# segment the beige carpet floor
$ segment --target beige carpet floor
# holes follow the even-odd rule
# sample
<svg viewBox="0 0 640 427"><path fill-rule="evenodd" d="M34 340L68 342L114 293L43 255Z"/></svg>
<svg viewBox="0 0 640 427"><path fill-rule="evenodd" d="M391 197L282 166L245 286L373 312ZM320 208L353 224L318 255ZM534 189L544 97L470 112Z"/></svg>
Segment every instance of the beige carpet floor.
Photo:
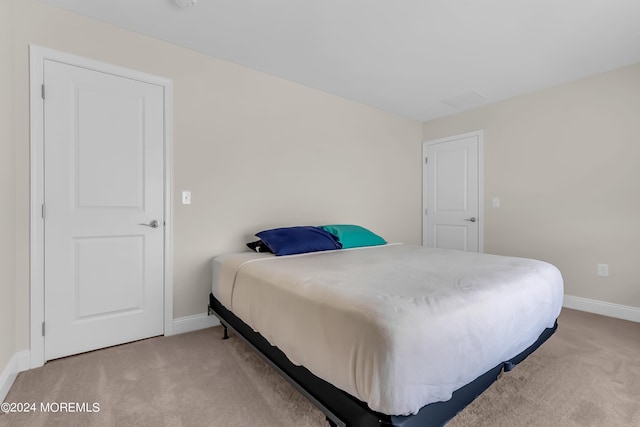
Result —
<svg viewBox="0 0 640 427"><path fill-rule="evenodd" d="M40 368L20 373L7 397L6 402L35 404L36 412L0 414L0 426L144 426L305 427L327 426L323 415L235 336L223 342L221 327L169 337L159 337L52 361ZM482 395L452 420L446 427L546 426L640 426L640 324L566 309L560 316L558 332L536 352L510 372L505 374ZM100 412L68 412L59 410L65 402L85 404L93 410L96 403ZM42 411L41 404L49 406L49 412Z"/></svg>

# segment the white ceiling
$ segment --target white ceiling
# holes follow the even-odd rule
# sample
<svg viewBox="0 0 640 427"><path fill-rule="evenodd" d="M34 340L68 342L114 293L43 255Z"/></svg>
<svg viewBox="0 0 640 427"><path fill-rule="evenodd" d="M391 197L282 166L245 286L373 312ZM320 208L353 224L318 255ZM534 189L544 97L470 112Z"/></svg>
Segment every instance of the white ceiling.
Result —
<svg viewBox="0 0 640 427"><path fill-rule="evenodd" d="M195 7L181 9L171 0L41 0L48 3L125 28L372 106L402 116L424 121L627 65L640 62L640 0L232 0L199 0Z"/></svg>

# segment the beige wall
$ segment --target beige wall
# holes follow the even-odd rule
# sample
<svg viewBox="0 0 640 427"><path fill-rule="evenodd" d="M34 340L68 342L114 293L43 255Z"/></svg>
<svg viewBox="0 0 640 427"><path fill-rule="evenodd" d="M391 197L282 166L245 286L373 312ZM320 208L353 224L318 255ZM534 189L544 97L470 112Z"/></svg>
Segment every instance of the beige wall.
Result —
<svg viewBox="0 0 640 427"><path fill-rule="evenodd" d="M485 129L485 252L531 257L549 261L561 268L565 281L565 294L640 308L640 260L638 256L640 199L640 68L638 64L546 90L423 124L424 141L480 129ZM610 267L610 278L596 276L596 263L607 263ZM492 208L491 200L495 195L501 198L501 208Z"/></svg>
<svg viewBox="0 0 640 427"><path fill-rule="evenodd" d="M0 374L16 350L16 307L15 246L15 198L13 98L13 56L12 39L13 35L12 0L0 0L0 199L1 203L0 208Z"/></svg>
<svg viewBox="0 0 640 427"><path fill-rule="evenodd" d="M358 223L371 228L391 241L420 243L420 162L421 124L308 88L51 7L34 0L14 0L16 26L14 32L15 72L16 192L8 187L8 206L15 199L17 210L16 242L17 350L29 348L29 226L28 222L29 202L28 44L34 44L99 60L172 79L174 84L174 296L174 318L205 312L210 285L210 258L222 252L239 249L260 229L275 226L340 222ZM193 205L178 205L180 190L192 190Z"/></svg>

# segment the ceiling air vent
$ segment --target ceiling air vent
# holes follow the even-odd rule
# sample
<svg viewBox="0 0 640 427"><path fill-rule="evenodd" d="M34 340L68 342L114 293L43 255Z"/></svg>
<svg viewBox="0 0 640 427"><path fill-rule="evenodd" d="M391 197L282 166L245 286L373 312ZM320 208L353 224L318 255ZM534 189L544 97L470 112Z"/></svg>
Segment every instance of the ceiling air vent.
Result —
<svg viewBox="0 0 640 427"><path fill-rule="evenodd" d="M462 94L441 100L441 102L455 109L466 109L480 105L487 101L487 97L481 93L477 91L471 91Z"/></svg>
<svg viewBox="0 0 640 427"><path fill-rule="evenodd" d="M184 9L188 8L197 4L197 0L174 0L175 4Z"/></svg>

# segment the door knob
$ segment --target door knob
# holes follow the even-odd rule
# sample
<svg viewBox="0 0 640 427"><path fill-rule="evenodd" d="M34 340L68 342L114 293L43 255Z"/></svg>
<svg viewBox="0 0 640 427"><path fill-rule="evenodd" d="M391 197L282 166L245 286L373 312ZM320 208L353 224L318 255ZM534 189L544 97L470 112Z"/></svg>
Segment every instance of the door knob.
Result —
<svg viewBox="0 0 640 427"><path fill-rule="evenodd" d="M156 228L159 226L159 222L157 220L153 220L148 223L149 224L145 223L140 223L139 225L147 226L152 228Z"/></svg>
<svg viewBox="0 0 640 427"><path fill-rule="evenodd" d="M472 218L465 219L465 221L476 222L477 219L474 217L470 217Z"/></svg>

